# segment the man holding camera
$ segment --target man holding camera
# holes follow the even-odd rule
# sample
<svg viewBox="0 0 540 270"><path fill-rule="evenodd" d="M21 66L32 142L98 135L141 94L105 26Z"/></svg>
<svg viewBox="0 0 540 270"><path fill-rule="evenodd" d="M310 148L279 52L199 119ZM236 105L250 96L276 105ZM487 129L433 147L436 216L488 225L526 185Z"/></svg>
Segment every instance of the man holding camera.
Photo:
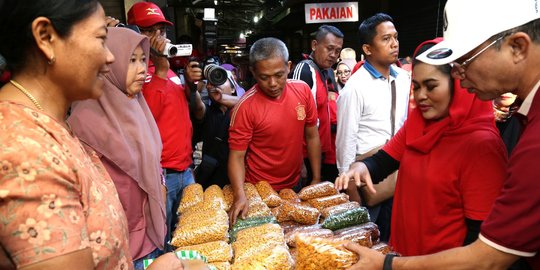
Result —
<svg viewBox="0 0 540 270"><path fill-rule="evenodd" d="M152 2L139 2L134 4L128 12L128 24L138 26L142 34L150 37L151 51L148 72L142 92L155 119L159 129L163 146L161 161L166 182L167 192L167 233L165 241L166 249L170 248L168 243L177 220L176 210L179 204L182 191L185 186L194 183L194 178L190 167L192 163L192 150L191 141L193 132L188 104L188 100L191 88L196 92L194 82L202 79L202 72L197 64L191 63L186 67L185 76L187 87L183 86L180 79L169 67L169 62L164 52L169 41L166 37L166 27L174 25L169 21L167 21L159 7ZM205 106L196 109L203 110Z"/></svg>

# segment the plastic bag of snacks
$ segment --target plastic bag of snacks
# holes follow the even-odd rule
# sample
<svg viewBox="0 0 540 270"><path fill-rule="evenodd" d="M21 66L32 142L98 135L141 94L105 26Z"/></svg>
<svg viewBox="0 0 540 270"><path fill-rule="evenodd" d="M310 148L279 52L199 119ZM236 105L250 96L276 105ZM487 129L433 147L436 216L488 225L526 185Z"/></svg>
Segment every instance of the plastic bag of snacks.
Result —
<svg viewBox="0 0 540 270"><path fill-rule="evenodd" d="M192 250L196 251L202 255L206 257L208 262L229 262L232 258L232 248L227 242L223 241L212 241L214 242L203 243L203 244L181 247L175 250L177 251L184 250Z"/></svg>
<svg viewBox="0 0 540 270"><path fill-rule="evenodd" d="M197 223L192 223L181 226L176 228L174 235L171 241L171 245L178 247L201 244L203 243L215 241L227 241L229 236L228 231L228 224L226 223L217 222L211 219L209 220L204 220Z"/></svg>
<svg viewBox="0 0 540 270"><path fill-rule="evenodd" d="M276 241L284 243L284 237L282 228L277 224L269 223L264 224L248 228L238 231L236 239L238 241L243 240L253 242L258 242L263 241L262 236L266 236L266 239L275 238Z"/></svg>
<svg viewBox="0 0 540 270"><path fill-rule="evenodd" d="M273 215L270 209L265 203L260 200L254 199L256 200L249 200L248 203L249 204L248 211L246 215L246 217L261 217Z"/></svg>
<svg viewBox="0 0 540 270"><path fill-rule="evenodd" d="M231 229L230 233L230 237L231 241L232 242L236 240L236 236L238 232L244 229L257 226L268 223L276 223L276 221L275 217L271 216L266 216L264 217L255 217L243 219L238 219Z"/></svg>
<svg viewBox="0 0 540 270"><path fill-rule="evenodd" d="M285 239L288 246L293 247L297 246L296 245L296 241L297 237L312 237L327 238L331 238L333 237L333 233L332 231L328 229L324 229L319 225L315 225L313 226L309 226L297 228L297 229L290 232L285 235Z"/></svg>
<svg viewBox="0 0 540 270"><path fill-rule="evenodd" d="M213 262L208 265L211 266L212 266L216 268L216 270L229 270L231 269L231 265L228 261L226 262Z"/></svg>
<svg viewBox="0 0 540 270"><path fill-rule="evenodd" d="M244 240L233 243L234 257L234 262L237 263L250 259L257 254L273 249L277 246L281 246L286 247L283 241L280 242L275 240L273 237L269 239L264 239L264 242L256 242L248 241Z"/></svg>
<svg viewBox="0 0 540 270"><path fill-rule="evenodd" d="M251 257L241 261L235 262L232 266L233 270L293 270L293 261L291 256L288 250L285 246L281 245L263 251L255 254Z"/></svg>
<svg viewBox="0 0 540 270"><path fill-rule="evenodd" d="M335 231L344 228L365 223L370 221L368 210L364 207L360 207L358 208L352 209L345 212L340 213L332 215L325 219L322 225L323 228L329 229Z"/></svg>
<svg viewBox="0 0 540 270"><path fill-rule="evenodd" d="M346 231L345 232L337 233L337 230L334 238L337 240L350 241L357 243L362 246L364 246L370 248L374 245L373 244L370 231L362 228L358 229L354 229L352 230L349 228L341 229Z"/></svg>
<svg viewBox="0 0 540 270"><path fill-rule="evenodd" d="M360 207L359 203L355 201L350 201L352 202L348 202L341 204L332 206L324 208L321 212L321 215L325 218L329 217L331 215L341 213L346 211L349 210Z"/></svg>
<svg viewBox="0 0 540 270"><path fill-rule="evenodd" d="M311 205L321 211L325 208L345 203L349 202L349 197L347 194L341 193L339 194L311 199L307 202Z"/></svg>
<svg viewBox="0 0 540 270"><path fill-rule="evenodd" d="M303 188L298 194L299 198L303 200L308 200L320 197L323 197L337 194L338 193L334 186L335 185L330 182L326 181L320 183L308 186Z"/></svg>
<svg viewBox="0 0 540 270"><path fill-rule="evenodd" d="M224 224L228 223L228 216L226 212L222 209L218 207L216 208L207 208L203 206L199 207L193 207L187 210L179 216L178 224L177 227L181 227L188 224L195 224L202 221L207 220L212 220L215 222L219 222Z"/></svg>
<svg viewBox="0 0 540 270"><path fill-rule="evenodd" d="M297 228L301 227L305 227L307 226L294 221L286 221L284 222L279 222L278 224L282 227L284 234L285 234Z"/></svg>
<svg viewBox="0 0 540 270"><path fill-rule="evenodd" d="M267 181L260 181L255 185L258 192L264 203L265 203L270 207L275 207L281 205L282 200L279 196L278 194Z"/></svg>
<svg viewBox="0 0 540 270"><path fill-rule="evenodd" d="M294 190L290 189L281 189L279 193L280 198L283 200L295 203L301 201L299 196L298 196Z"/></svg>
<svg viewBox="0 0 540 270"><path fill-rule="evenodd" d="M282 210L289 214L290 218L295 221L302 224L311 225L317 223L320 215L320 213L317 209L312 207L299 204L287 203L282 204Z"/></svg>
<svg viewBox="0 0 540 270"><path fill-rule="evenodd" d="M377 244L372 246L371 248L380 252L385 255L389 253L395 253L392 247L387 244L388 243L381 242Z"/></svg>
<svg viewBox="0 0 540 270"><path fill-rule="evenodd" d="M248 201L257 200L262 200L256 188L252 183L246 182L245 182L243 186L246 197L246 198Z"/></svg>
<svg viewBox="0 0 540 270"><path fill-rule="evenodd" d="M358 256L354 253L348 250L343 247L344 241L338 241L330 239L305 237L297 237L296 244L297 242L297 253L298 251L296 269L299 270L346 269L350 267L358 261Z"/></svg>
<svg viewBox="0 0 540 270"><path fill-rule="evenodd" d="M206 205L210 205L214 207L219 207L225 210L226 206L223 192L221 188L217 185L210 185L204 192L204 198L203 203Z"/></svg>
<svg viewBox="0 0 540 270"><path fill-rule="evenodd" d="M378 243L379 241L380 233L377 224L376 224L372 222L368 222L363 224L355 226L349 227L334 231L334 235L337 236L345 235L358 230L366 230L370 232L371 240L371 241L374 245Z"/></svg>
<svg viewBox="0 0 540 270"><path fill-rule="evenodd" d="M285 208L281 205L271 209L272 214L275 216L277 221L280 222L290 221L291 219L290 214L287 212L282 210Z"/></svg>
<svg viewBox="0 0 540 270"><path fill-rule="evenodd" d="M202 185L194 183L196 184L191 184L185 187L183 191L183 193L179 207L177 212L181 213L188 209L189 208L198 204L202 202L204 197L204 193L203 190Z"/></svg>
<svg viewBox="0 0 540 270"><path fill-rule="evenodd" d="M229 211L234 201L234 196L232 188L230 185L225 185L223 188L224 199L225 205L225 211Z"/></svg>

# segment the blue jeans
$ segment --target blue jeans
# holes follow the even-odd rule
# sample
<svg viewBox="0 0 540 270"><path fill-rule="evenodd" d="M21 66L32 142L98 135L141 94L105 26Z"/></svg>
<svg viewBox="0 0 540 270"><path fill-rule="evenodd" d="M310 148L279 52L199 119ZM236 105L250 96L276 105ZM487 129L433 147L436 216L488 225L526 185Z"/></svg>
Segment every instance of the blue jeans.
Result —
<svg viewBox="0 0 540 270"><path fill-rule="evenodd" d="M136 270L144 270L144 267L143 260L148 259L155 259L164 253L160 250L159 249L155 249L155 250L143 257L134 261L133 260L134 268Z"/></svg>
<svg viewBox="0 0 540 270"><path fill-rule="evenodd" d="M182 172L165 173L165 177L167 189L166 221L167 227L167 232L165 240L165 252L174 250L174 248L169 245L171 238L178 220L177 210L179 206L182 195L182 191L187 185L195 183L191 168L189 168Z"/></svg>

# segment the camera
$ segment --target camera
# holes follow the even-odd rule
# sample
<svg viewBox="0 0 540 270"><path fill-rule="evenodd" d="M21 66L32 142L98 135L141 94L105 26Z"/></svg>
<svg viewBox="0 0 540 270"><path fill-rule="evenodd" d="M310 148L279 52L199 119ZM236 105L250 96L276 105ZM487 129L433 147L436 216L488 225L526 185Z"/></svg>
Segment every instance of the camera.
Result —
<svg viewBox="0 0 540 270"><path fill-rule="evenodd" d="M227 81L228 77L227 71L219 65L219 62L212 58L208 58L207 60L199 63L199 67L203 70L203 76L212 84L216 86L222 85L223 84Z"/></svg>
<svg viewBox="0 0 540 270"><path fill-rule="evenodd" d="M190 56L192 53L192 45L190 44L181 44L177 45L169 43L168 42L165 46L164 52L163 53L166 57L170 58L180 56Z"/></svg>

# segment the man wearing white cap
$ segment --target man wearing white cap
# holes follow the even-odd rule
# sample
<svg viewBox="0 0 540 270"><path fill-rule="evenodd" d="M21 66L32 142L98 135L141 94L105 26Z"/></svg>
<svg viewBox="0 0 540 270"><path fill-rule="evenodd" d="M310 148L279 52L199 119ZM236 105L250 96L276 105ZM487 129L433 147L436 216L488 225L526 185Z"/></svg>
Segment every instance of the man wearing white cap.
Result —
<svg viewBox="0 0 540 270"><path fill-rule="evenodd" d="M453 63L452 75L461 80L461 85L484 100L494 99L506 92L514 92L523 103L518 112L524 123L524 130L517 145L509 160L506 182L489 215L482 225L478 240L467 246L453 249L426 256L394 258L394 255L382 255L375 251L352 244L345 246L359 255L359 262L350 269L506 269L521 257L525 257L531 269L540 269L540 177L540 171L537 167L540 162L540 75L540 17L538 0L477 0L473 1L461 0L448 0L445 10L444 41L422 54L417 59L425 63L437 65Z"/></svg>

